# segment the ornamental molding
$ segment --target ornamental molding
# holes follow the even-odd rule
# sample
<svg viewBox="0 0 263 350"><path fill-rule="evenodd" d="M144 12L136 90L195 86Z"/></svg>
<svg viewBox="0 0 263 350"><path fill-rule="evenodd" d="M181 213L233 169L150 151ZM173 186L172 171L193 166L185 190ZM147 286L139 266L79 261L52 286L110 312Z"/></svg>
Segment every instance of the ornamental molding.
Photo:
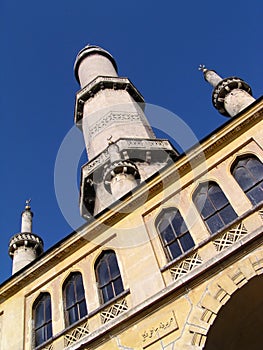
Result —
<svg viewBox="0 0 263 350"><path fill-rule="evenodd" d="M136 88L130 81L128 78L112 77L99 76L81 90L76 94L75 113L75 122L76 124L80 123L83 117L83 110L85 102L94 97L100 91L105 89L118 90L124 90L131 95L134 100L138 103L144 104L144 100L142 96Z"/></svg>
<svg viewBox="0 0 263 350"><path fill-rule="evenodd" d="M97 122L92 125L89 129L89 136L94 137L105 129L111 126L116 123L120 123L121 124L137 122L143 121L141 116L139 113L135 113L115 112L110 112L110 113L102 118Z"/></svg>

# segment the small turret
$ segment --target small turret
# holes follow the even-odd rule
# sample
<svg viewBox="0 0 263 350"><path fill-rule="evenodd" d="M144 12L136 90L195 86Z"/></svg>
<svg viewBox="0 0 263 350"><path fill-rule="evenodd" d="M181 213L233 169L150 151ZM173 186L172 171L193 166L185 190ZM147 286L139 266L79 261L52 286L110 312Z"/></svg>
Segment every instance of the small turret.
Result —
<svg viewBox="0 0 263 350"><path fill-rule="evenodd" d="M241 79L237 77L231 77L223 79L213 70L207 69L204 65L200 65L199 69L203 72L205 80L211 84L214 88L212 96L212 101L214 106L221 114L225 116L232 117L236 115L250 104L256 100L252 96L252 92L250 86L246 82Z"/></svg>
<svg viewBox="0 0 263 350"><path fill-rule="evenodd" d="M38 257L43 251L43 242L41 238L35 234L32 233L32 225L33 213L30 206L30 200L27 199L25 209L22 213L21 226L21 232L14 235L11 239L9 243L9 255L13 260L12 275L18 271Z"/></svg>

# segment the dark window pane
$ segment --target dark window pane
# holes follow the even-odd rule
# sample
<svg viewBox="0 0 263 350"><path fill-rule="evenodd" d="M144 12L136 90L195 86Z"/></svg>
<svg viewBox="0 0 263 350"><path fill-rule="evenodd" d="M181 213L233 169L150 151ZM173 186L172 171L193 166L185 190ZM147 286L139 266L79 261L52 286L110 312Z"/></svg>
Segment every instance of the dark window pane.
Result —
<svg viewBox="0 0 263 350"><path fill-rule="evenodd" d="M255 205L260 202L263 201L263 191L262 184L260 184L258 185L247 192L247 195L251 202Z"/></svg>
<svg viewBox="0 0 263 350"><path fill-rule="evenodd" d="M68 308L72 306L73 304L74 306L75 300L75 296L74 285L70 280L66 286L66 307Z"/></svg>
<svg viewBox="0 0 263 350"><path fill-rule="evenodd" d="M81 318L87 315L87 309L85 300L84 299L81 303L80 301L79 308L80 318Z"/></svg>
<svg viewBox="0 0 263 350"><path fill-rule="evenodd" d="M171 216L171 222L174 229L175 233L177 236L181 233L181 229L183 224L183 219L179 211L175 211L177 212L174 214L170 213L175 217L172 218Z"/></svg>
<svg viewBox="0 0 263 350"><path fill-rule="evenodd" d="M165 245L170 243L170 242L174 241L175 237L174 233L171 226L167 227L162 233L161 231L161 235L163 239L163 241Z"/></svg>
<svg viewBox="0 0 263 350"><path fill-rule="evenodd" d="M45 329L41 328L37 330L36 329L35 336L35 342L36 346L37 346L41 344L45 341L44 330Z"/></svg>
<svg viewBox="0 0 263 350"><path fill-rule="evenodd" d="M220 211L220 215L224 223L227 224L231 222L237 218L237 215L233 209L229 204L228 206L227 206L223 209Z"/></svg>
<svg viewBox="0 0 263 350"><path fill-rule="evenodd" d="M51 300L50 298L46 298L45 303L45 321L47 322L51 320Z"/></svg>
<svg viewBox="0 0 263 350"><path fill-rule="evenodd" d="M46 329L47 327L46 331L47 339L45 340L47 340L52 337L52 324L50 323L49 322L47 326Z"/></svg>
<svg viewBox="0 0 263 350"><path fill-rule="evenodd" d="M206 201L203 202L203 206L200 208L202 217L205 219L212 214L215 210L215 209L212 203L208 197L206 200Z"/></svg>
<svg viewBox="0 0 263 350"><path fill-rule="evenodd" d="M76 300L78 301L83 299L84 297L84 289L81 276L76 280L76 295L77 293Z"/></svg>
<svg viewBox="0 0 263 350"><path fill-rule="evenodd" d="M159 231L162 232L160 231L165 231L167 227L171 226L170 225L170 221L165 218L162 218L162 219L159 224L158 227Z"/></svg>
<svg viewBox="0 0 263 350"><path fill-rule="evenodd" d="M98 271L99 281L100 285L102 286L106 284L110 281L110 277L108 267L106 262L102 260L99 265L98 267Z"/></svg>
<svg viewBox="0 0 263 350"><path fill-rule="evenodd" d="M76 322L77 320L78 322L78 318L77 307L75 306L70 309L68 311L69 324L72 324Z"/></svg>
<svg viewBox="0 0 263 350"><path fill-rule="evenodd" d="M113 290L111 285L112 284L108 285L104 287L103 287L102 291L103 301L106 302L112 299L114 296Z"/></svg>
<svg viewBox="0 0 263 350"><path fill-rule="evenodd" d="M187 231L188 233L188 229L185 222L184 223L184 220L179 228L178 233L177 235L186 233Z"/></svg>
<svg viewBox="0 0 263 350"><path fill-rule="evenodd" d="M220 188L221 187L215 186L211 186L209 190L209 197L215 208L216 209L220 209L228 203L228 201L226 197Z"/></svg>
<svg viewBox="0 0 263 350"><path fill-rule="evenodd" d="M194 246L194 242L190 234L188 233L187 233L180 238L180 242L184 251L185 252L192 248Z"/></svg>
<svg viewBox="0 0 263 350"><path fill-rule="evenodd" d="M259 180L263 179L263 165L258 159L254 158L253 158L248 161L247 166L250 171L255 179Z"/></svg>
<svg viewBox="0 0 263 350"><path fill-rule="evenodd" d="M115 254L111 254L109 260L109 266L111 275L111 279L115 277L119 276L120 273L116 258Z"/></svg>
<svg viewBox="0 0 263 350"><path fill-rule="evenodd" d="M116 296L123 292L124 288L123 287L122 279L120 278L118 278L118 279L114 281L114 286L115 294Z"/></svg>
<svg viewBox="0 0 263 350"><path fill-rule="evenodd" d="M254 179L251 175L251 173L247 171L247 169L240 167L239 169L238 167L234 173L234 176L236 180L239 184L241 188L245 191L250 188L255 184L255 180Z"/></svg>
<svg viewBox="0 0 263 350"><path fill-rule="evenodd" d="M173 242L170 246L169 244L168 251L170 252L170 256L173 260L174 259L178 257L182 254L182 252L179 246L177 241Z"/></svg>
<svg viewBox="0 0 263 350"><path fill-rule="evenodd" d="M104 303L110 300L116 296L123 291L123 286L122 282L119 268L116 256L113 251L104 252L100 258L99 257L95 266L98 283L102 298L102 300Z"/></svg>
<svg viewBox="0 0 263 350"><path fill-rule="evenodd" d="M189 232L186 224L179 210L175 208L172 208L165 211L162 214L158 222L157 220L157 228L159 232L160 236L168 257L172 260L180 256L185 251L189 250L194 244L194 243ZM201 201L199 201L203 206L204 202L201 197ZM186 237L182 239L183 236L186 235ZM181 245L181 239L183 243ZM205 198L205 196L202 197Z"/></svg>
<svg viewBox="0 0 263 350"><path fill-rule="evenodd" d="M213 216L206 220L206 222L212 234L213 233L214 233L221 229L224 225L223 221L221 219L218 214L213 215Z"/></svg>
<svg viewBox="0 0 263 350"><path fill-rule="evenodd" d="M41 344L51 337L52 337L51 306L51 299L49 294L47 293L43 293L36 303L34 307L34 325L35 341L35 345L37 346Z"/></svg>
<svg viewBox="0 0 263 350"><path fill-rule="evenodd" d="M35 309L35 324L36 328L37 328L44 324L45 323L44 314L44 303L41 301L40 300Z"/></svg>

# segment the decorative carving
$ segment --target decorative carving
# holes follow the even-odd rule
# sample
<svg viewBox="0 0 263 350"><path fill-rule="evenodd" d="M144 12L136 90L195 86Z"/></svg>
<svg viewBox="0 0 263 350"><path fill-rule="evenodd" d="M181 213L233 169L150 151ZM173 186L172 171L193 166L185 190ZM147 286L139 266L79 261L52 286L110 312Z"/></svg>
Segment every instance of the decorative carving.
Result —
<svg viewBox="0 0 263 350"><path fill-rule="evenodd" d="M90 333L89 330L88 320L86 322L70 331L70 332L64 335L64 346L67 347L73 344L77 341Z"/></svg>
<svg viewBox="0 0 263 350"><path fill-rule="evenodd" d="M239 224L231 228L229 231L225 232L218 237L213 241L213 243L217 251L221 251L227 248L237 241L243 238L248 232L243 223L241 221Z"/></svg>
<svg viewBox="0 0 263 350"><path fill-rule="evenodd" d="M99 133L103 131L103 130L111 125L118 123L124 123L131 122L129 123L135 122L142 121L140 114L136 113L132 113L118 112L120 113L114 112L112 112L105 116L92 126L90 127L89 132L90 136L93 137L97 135Z"/></svg>
<svg viewBox="0 0 263 350"><path fill-rule="evenodd" d="M260 209L258 213L260 217L263 221L263 209L262 209L261 210Z"/></svg>
<svg viewBox="0 0 263 350"><path fill-rule="evenodd" d="M41 238L36 235L32 233L18 233L12 237L9 243L9 255L13 255L14 252L18 246L22 246L24 245L33 247L38 253L39 254L43 252L43 242Z"/></svg>
<svg viewBox="0 0 263 350"><path fill-rule="evenodd" d="M136 102L144 104L144 100L139 92L134 86L127 78L113 77L107 77L99 76L77 93L76 97L75 112L75 121L76 123L80 122L83 116L83 109L85 102L94 97L99 90L108 89L112 89L116 90L117 89L126 90L133 98Z"/></svg>
<svg viewBox="0 0 263 350"><path fill-rule="evenodd" d="M102 323L104 324L113 319L122 313L128 310L128 306L127 301L124 297L123 299L119 300L115 303L104 309L100 314Z"/></svg>
<svg viewBox="0 0 263 350"><path fill-rule="evenodd" d="M195 252L195 253L189 256L178 263L173 267L170 270L170 272L172 276L174 281L175 281L181 277L189 272L197 266L199 266L203 262L201 258L198 254L198 252Z"/></svg>
<svg viewBox="0 0 263 350"><path fill-rule="evenodd" d="M213 92L212 98L213 104L215 107L222 115L229 116L228 112L225 109L224 104L224 100L227 94L229 94L232 90L237 89L241 89L245 91L252 96L252 92L250 86L245 82L241 79L237 77L231 77L224 79L218 83Z"/></svg>

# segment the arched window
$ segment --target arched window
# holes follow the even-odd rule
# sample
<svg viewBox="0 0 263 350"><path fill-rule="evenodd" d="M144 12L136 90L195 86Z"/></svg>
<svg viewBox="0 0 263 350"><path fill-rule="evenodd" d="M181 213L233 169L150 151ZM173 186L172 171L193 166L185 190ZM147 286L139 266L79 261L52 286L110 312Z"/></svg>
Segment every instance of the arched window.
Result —
<svg viewBox="0 0 263 350"><path fill-rule="evenodd" d="M95 265L96 276L101 297L103 304L117 296L124 291L122 280L115 253L111 251L106 251L101 254L98 258Z"/></svg>
<svg viewBox="0 0 263 350"><path fill-rule="evenodd" d="M263 200L263 165L258 158L252 155L248 155L245 157L239 157L233 165L231 169L231 172L237 182L244 192L245 192L251 203L255 205Z"/></svg>
<svg viewBox="0 0 263 350"><path fill-rule="evenodd" d="M82 318L87 315L87 309L84 290L83 284L82 277L81 273L75 272L68 277L64 283L63 288L63 297L64 305L65 319L66 327L76 322Z"/></svg>
<svg viewBox="0 0 263 350"><path fill-rule="evenodd" d="M178 209L174 208L169 208L161 213L157 219L156 226L158 231L164 248L167 256L169 260L173 260L189 250L194 246L194 242L182 217Z"/></svg>
<svg viewBox="0 0 263 350"><path fill-rule="evenodd" d="M42 293L36 300L33 306L33 315L34 335L34 339L35 347L36 347L43 343L52 337L52 321L51 302L51 298L49 293Z"/></svg>
<svg viewBox="0 0 263 350"><path fill-rule="evenodd" d="M231 205L219 186L219 185L214 182L208 182L200 185L197 189L193 197L194 203L202 218L208 227L211 233L215 233L226 225L233 221L237 216Z"/></svg>

